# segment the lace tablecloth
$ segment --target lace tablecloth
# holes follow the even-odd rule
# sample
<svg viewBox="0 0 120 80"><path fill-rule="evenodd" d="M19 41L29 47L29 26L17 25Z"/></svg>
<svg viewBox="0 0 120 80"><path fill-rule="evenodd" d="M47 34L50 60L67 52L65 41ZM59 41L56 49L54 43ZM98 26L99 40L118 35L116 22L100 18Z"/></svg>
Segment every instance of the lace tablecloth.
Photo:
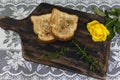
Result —
<svg viewBox="0 0 120 80"><path fill-rule="evenodd" d="M25 61L23 57L22 58L21 45L21 41L19 36L16 32L10 31L6 31L0 28L0 80L97 80L97 79L83 75L75 73L69 72L59 69L52 67L47 66L45 65L39 64L32 62ZM66 7L87 12L92 13L92 6L95 5L99 7L100 9L105 10L114 7L120 7L120 1L118 0L0 0L0 16L9 16L16 19L22 19L28 16L35 8L37 6L42 2L45 2ZM120 80L120 35L116 34L111 43L109 61L108 65L109 63L108 69L106 74L107 76L106 80Z"/></svg>

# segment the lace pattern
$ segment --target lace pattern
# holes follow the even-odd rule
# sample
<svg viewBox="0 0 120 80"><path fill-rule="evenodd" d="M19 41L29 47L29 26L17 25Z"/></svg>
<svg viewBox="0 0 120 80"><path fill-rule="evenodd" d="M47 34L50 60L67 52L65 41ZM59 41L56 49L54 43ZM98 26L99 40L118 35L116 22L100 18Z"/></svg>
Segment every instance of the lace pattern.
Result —
<svg viewBox="0 0 120 80"><path fill-rule="evenodd" d="M38 64L33 62L25 61L23 57L22 58L21 45L21 41L19 36L16 32L10 31L6 31L0 28L0 69L0 80L97 80L97 79L83 75L75 73L68 72L63 70L52 67L46 66L47 65ZM35 8L37 6L42 2L46 2L52 4L59 5L70 8L74 9L79 10L90 13L93 13L92 8L93 5L97 6L103 10L104 10L115 7L120 7L120 3L119 0L78 0L62 0L64 1L58 0L0 0L0 16L9 16L16 19L22 19L28 16ZM106 73L107 77L106 80L120 80L120 35L116 34L111 43L109 61L108 65L109 63L107 74Z"/></svg>

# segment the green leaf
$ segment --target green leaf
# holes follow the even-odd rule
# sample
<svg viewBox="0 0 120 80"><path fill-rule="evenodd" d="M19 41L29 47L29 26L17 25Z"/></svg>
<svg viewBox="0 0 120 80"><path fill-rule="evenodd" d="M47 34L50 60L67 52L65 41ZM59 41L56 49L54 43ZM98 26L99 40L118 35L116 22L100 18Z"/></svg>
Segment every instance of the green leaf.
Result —
<svg viewBox="0 0 120 80"><path fill-rule="evenodd" d="M106 16L104 17L106 22L107 23L112 20L109 16Z"/></svg>
<svg viewBox="0 0 120 80"><path fill-rule="evenodd" d="M119 35L120 33L120 22L116 22L115 26L115 30Z"/></svg>
<svg viewBox="0 0 120 80"><path fill-rule="evenodd" d="M96 14L104 17L107 15L105 13L95 6L94 7L93 9Z"/></svg>
<svg viewBox="0 0 120 80"><path fill-rule="evenodd" d="M116 16L117 14L117 13L115 8L110 9L112 10L105 10L108 12L106 13L112 15Z"/></svg>
<svg viewBox="0 0 120 80"><path fill-rule="evenodd" d="M118 18L113 18L113 19L108 16L105 16L105 22L106 20L105 25L106 26L110 33L110 36L109 34L108 38L110 41L115 35L114 27L116 23L117 21L118 23ZM116 12L116 9L112 9L113 12ZM110 14L116 14L114 13L110 12L112 13ZM107 14L107 13L106 12L106 14Z"/></svg>
<svg viewBox="0 0 120 80"><path fill-rule="evenodd" d="M118 21L120 22L120 14L118 17Z"/></svg>
<svg viewBox="0 0 120 80"><path fill-rule="evenodd" d="M109 26L107 27L110 33L110 35L108 37L109 41L110 40L115 36L114 27L113 26Z"/></svg>
<svg viewBox="0 0 120 80"><path fill-rule="evenodd" d="M115 8L116 12L116 15L119 16L120 14L120 8Z"/></svg>
<svg viewBox="0 0 120 80"><path fill-rule="evenodd" d="M79 58L82 59L86 57L83 55Z"/></svg>
<svg viewBox="0 0 120 80"><path fill-rule="evenodd" d="M114 26L115 23L117 19L112 19L109 17L105 17L105 22L106 20L105 25L106 27L110 26L108 27Z"/></svg>
<svg viewBox="0 0 120 80"><path fill-rule="evenodd" d="M54 56L53 54L51 58L53 59L58 58L59 58L60 55L58 54L54 54Z"/></svg>
<svg viewBox="0 0 120 80"><path fill-rule="evenodd" d="M116 25L116 20L108 18L110 20L107 20L106 24L108 31L109 29L110 35L108 37L109 41L110 40L115 36L114 27L115 23Z"/></svg>

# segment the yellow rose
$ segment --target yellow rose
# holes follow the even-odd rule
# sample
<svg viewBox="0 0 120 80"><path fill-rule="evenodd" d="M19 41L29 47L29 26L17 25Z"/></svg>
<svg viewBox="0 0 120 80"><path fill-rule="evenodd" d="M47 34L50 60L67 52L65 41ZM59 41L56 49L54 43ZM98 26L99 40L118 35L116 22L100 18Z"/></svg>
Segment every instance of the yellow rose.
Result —
<svg viewBox="0 0 120 80"><path fill-rule="evenodd" d="M104 25L95 20L91 22L90 21L87 25L87 28L90 33L92 36L92 40L96 42L99 41L104 41L108 38L107 37L110 33Z"/></svg>

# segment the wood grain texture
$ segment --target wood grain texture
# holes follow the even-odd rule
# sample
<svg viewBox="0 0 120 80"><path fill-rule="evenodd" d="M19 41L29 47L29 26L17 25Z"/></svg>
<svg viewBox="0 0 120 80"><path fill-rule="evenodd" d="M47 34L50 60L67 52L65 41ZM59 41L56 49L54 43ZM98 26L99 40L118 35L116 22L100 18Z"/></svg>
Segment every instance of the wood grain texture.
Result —
<svg viewBox="0 0 120 80"><path fill-rule="evenodd" d="M98 42L96 43L91 40L91 35L90 37L89 33L86 28L86 23L91 21L93 20L97 20L101 22L101 23L105 23L104 18L94 14L91 14L75 10L70 9L63 7L52 5L46 3L42 3L26 18L21 20L17 20L7 17L1 18L0 21L0 25L3 29L7 30L11 30L15 31L20 35L22 42L23 57L27 60L32 61L39 63L44 64L62 69L70 71L79 73L97 78L102 79L104 80L105 78L107 69L109 52L110 50L110 41L100 42ZM34 15L40 15L48 13L52 13L51 12L53 8L57 8L62 11L66 12L70 14L74 14L78 16L79 18L78 22L78 26L75 36L79 42L79 44L87 48L87 50L88 54L92 56L100 62L101 62L103 66L101 66L100 70L95 71L97 72L91 72L93 71L89 70L89 66L82 61L78 60L78 56L75 55L75 51L74 49L70 47L70 51L67 54L56 59L48 60L46 60L41 57L44 53L48 53L50 52L54 54L55 52L60 50L63 47L69 47L68 45L69 41L67 42L63 42L57 41L53 43L49 44L44 44L39 41L36 34L33 31L33 25L30 19L31 16Z"/></svg>

